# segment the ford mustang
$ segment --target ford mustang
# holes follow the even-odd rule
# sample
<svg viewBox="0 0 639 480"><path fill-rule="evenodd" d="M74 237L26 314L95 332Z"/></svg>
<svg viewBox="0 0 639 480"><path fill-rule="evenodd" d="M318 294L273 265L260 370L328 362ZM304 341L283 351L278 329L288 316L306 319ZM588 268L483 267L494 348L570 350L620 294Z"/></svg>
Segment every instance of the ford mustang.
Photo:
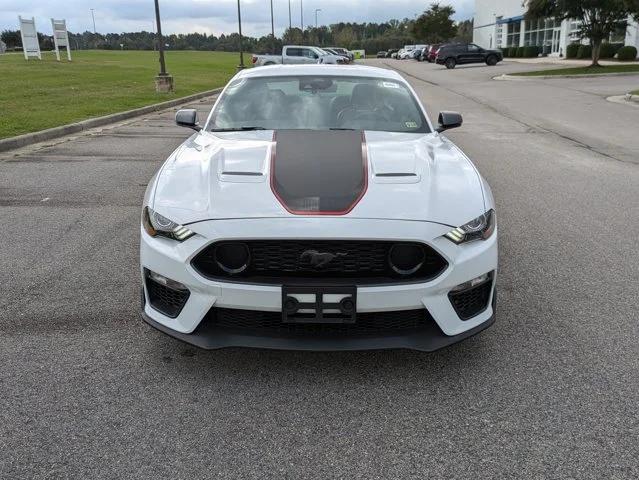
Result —
<svg viewBox="0 0 639 480"><path fill-rule="evenodd" d="M434 126L411 86L394 71L362 66L348 68L320 65L266 67L241 71L225 87L202 126L195 110L178 110L175 122L196 132L171 154L149 183L144 199L141 222L140 268L142 284L142 318L152 326L176 338L202 348L245 347L309 350L355 350L400 348L433 351L476 334L494 323L497 262L496 214L490 188L470 159L441 132L463 125L461 114L441 111Z"/></svg>

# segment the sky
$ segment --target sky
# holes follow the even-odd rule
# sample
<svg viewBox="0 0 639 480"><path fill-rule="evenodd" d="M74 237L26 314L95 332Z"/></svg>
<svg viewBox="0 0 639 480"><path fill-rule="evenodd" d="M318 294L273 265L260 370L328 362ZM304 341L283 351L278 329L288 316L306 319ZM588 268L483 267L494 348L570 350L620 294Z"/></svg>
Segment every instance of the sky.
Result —
<svg viewBox="0 0 639 480"><path fill-rule="evenodd" d="M51 33L50 17L67 20L67 27L71 32L93 31L91 7L94 11L96 30L101 33L115 33L146 30L154 32L154 4L152 0L0 0L0 29L18 30L18 15L25 17L35 17L37 29L43 33ZM411 18L426 9L431 2L415 0L291 0L293 26L300 26L300 2L303 1L304 25L310 26L315 24L315 9L322 9L318 14L318 25L342 22L382 22L394 18ZM160 0L163 33L182 33L197 32L217 35L237 32L237 0ZM243 33L252 36L261 36L270 33L270 0L241 0ZM276 35L280 36L289 25L288 0L273 0ZM452 4L456 10L455 20L472 19L475 0L442 0L441 4Z"/></svg>

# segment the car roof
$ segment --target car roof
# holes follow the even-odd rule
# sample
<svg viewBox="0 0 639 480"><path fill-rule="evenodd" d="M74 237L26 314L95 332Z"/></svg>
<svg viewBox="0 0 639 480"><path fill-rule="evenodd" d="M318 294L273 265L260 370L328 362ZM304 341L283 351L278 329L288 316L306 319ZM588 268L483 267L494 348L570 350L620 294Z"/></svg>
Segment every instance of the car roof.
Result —
<svg viewBox="0 0 639 480"><path fill-rule="evenodd" d="M396 71L375 67L359 65L344 66L340 65L313 64L299 65L293 65L275 65L244 69L237 74L236 78L278 77L284 76L309 75L317 75L349 77L367 77L405 81Z"/></svg>

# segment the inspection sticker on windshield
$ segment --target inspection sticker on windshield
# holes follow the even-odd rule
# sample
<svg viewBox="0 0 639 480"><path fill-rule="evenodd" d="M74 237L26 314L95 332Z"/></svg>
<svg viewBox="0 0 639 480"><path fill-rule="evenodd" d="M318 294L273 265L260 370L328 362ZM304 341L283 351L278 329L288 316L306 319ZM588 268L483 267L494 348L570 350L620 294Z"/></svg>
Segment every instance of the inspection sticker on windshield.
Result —
<svg viewBox="0 0 639 480"><path fill-rule="evenodd" d="M400 88L399 84L391 82L382 82L382 85L387 88Z"/></svg>
<svg viewBox="0 0 639 480"><path fill-rule="evenodd" d="M405 124L406 128L410 128L414 129L418 128L418 124L416 122L410 121L405 122Z"/></svg>

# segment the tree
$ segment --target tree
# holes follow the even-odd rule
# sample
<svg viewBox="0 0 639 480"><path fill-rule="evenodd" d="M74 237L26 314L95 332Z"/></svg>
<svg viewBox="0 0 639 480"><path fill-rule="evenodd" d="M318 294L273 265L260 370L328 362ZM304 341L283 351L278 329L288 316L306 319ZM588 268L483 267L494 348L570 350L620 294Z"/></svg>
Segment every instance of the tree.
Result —
<svg viewBox="0 0 639 480"><path fill-rule="evenodd" d="M457 24L457 32L453 40L460 43L471 43L473 38L473 19L469 19L471 20L466 20L462 21Z"/></svg>
<svg viewBox="0 0 639 480"><path fill-rule="evenodd" d="M451 17L455 12L454 8L449 5L442 6L438 3L433 3L427 11L426 11L413 22L412 29L413 34L416 39L425 41L426 43L433 44L441 43L450 39L456 35L457 30Z"/></svg>
<svg viewBox="0 0 639 480"><path fill-rule="evenodd" d="M632 16L639 21L639 0L526 0L525 4L527 9L526 18L531 19L549 17L553 17L558 20L573 19L580 21L580 27L576 34L581 38L589 40L592 47L592 62L591 67L599 66L600 51L602 42L610 37L614 33L620 29L626 30L628 18Z"/></svg>

